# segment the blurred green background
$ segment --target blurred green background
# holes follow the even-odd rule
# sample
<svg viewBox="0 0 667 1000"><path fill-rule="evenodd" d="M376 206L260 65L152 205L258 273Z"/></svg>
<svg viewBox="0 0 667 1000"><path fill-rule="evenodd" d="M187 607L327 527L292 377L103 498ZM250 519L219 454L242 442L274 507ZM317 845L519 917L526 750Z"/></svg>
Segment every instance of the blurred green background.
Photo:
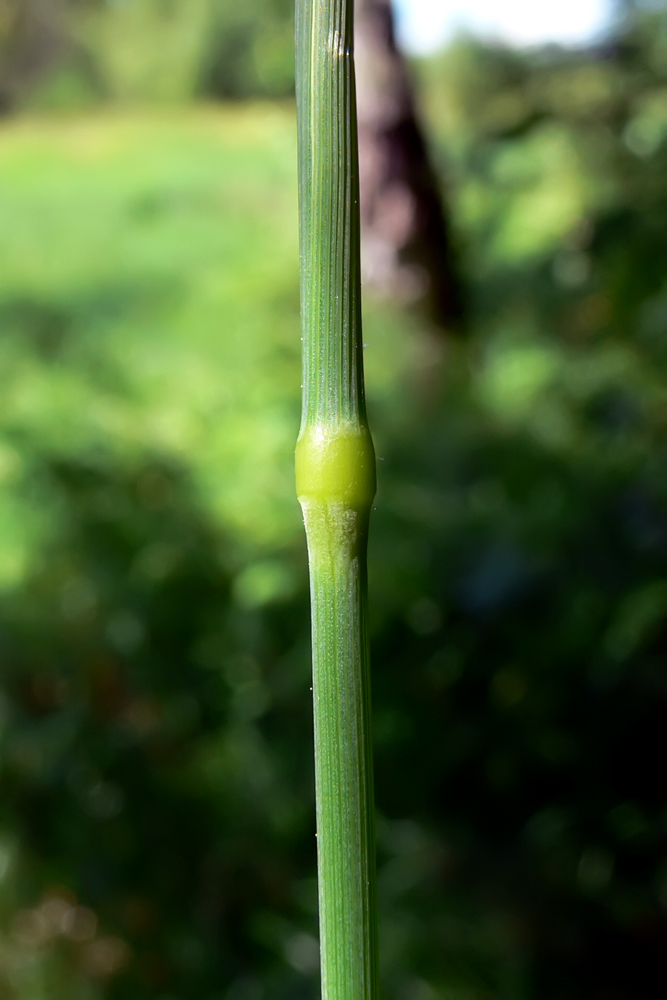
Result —
<svg viewBox="0 0 667 1000"><path fill-rule="evenodd" d="M285 0L0 0L0 442L0 999L20 1000L309 1000L319 995L306 549L291 477L300 385L291 1ZM389 1000L630 1000L656 994L667 944L667 723L667 17L662 6L630 10L616 37L594 50L522 53L463 40L413 67L431 147L447 197L469 303L466 335L443 343L393 307L367 303L367 395L381 463L370 549L383 993Z"/></svg>

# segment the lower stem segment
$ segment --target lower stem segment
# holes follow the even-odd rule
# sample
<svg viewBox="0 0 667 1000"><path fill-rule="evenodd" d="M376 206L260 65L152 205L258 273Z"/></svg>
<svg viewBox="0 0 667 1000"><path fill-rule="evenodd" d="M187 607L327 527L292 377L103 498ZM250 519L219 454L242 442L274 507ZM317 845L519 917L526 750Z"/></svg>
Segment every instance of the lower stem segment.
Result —
<svg viewBox="0 0 667 1000"><path fill-rule="evenodd" d="M368 513L338 501L302 500L310 559L313 645L313 670L322 1000L374 1000L377 996L377 945L374 830L369 663L366 618L366 549Z"/></svg>

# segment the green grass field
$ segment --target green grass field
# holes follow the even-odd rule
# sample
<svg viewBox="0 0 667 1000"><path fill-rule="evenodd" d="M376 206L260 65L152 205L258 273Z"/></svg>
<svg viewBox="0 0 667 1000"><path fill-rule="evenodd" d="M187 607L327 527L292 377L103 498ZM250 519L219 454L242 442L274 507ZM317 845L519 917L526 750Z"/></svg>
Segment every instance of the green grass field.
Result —
<svg viewBox="0 0 667 1000"><path fill-rule="evenodd" d="M26 119L4 124L0 132L0 347L4 386L0 414L3 439L0 474L11 481L34 447L72 454L99 448L123 454L141 450L174 457L191 469L210 512L250 547L281 544L301 529L292 486L292 459L300 399L295 125L291 106L192 109L181 113L110 114L88 118ZM38 518L6 491L0 523L0 580L8 584L21 578ZM385 323L373 346L376 395L394 379L401 356L394 324Z"/></svg>

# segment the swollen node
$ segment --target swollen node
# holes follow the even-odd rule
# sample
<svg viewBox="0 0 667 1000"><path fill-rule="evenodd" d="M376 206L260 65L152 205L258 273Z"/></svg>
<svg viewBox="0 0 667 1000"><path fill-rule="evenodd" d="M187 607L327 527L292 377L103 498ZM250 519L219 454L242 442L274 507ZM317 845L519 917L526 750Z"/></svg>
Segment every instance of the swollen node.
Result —
<svg viewBox="0 0 667 1000"><path fill-rule="evenodd" d="M304 429L296 445L296 478L297 496L301 502L342 503L347 507L359 510L370 509L376 490L375 454L370 433L367 428L349 428L337 429L315 424Z"/></svg>

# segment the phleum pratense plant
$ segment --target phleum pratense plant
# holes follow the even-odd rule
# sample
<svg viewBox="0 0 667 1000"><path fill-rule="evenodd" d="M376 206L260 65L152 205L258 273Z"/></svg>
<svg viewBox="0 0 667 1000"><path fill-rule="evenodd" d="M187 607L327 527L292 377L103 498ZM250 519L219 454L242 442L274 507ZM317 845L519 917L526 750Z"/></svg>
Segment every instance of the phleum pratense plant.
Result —
<svg viewBox="0 0 667 1000"><path fill-rule="evenodd" d="M358 158L353 49L353 0L298 0L296 21L303 372L303 415L296 451L296 483L307 534L311 589L321 971L323 1000L370 1000L377 996L377 946L372 766L368 649L366 555L369 518L375 491L375 457L365 409L360 301Z"/></svg>

